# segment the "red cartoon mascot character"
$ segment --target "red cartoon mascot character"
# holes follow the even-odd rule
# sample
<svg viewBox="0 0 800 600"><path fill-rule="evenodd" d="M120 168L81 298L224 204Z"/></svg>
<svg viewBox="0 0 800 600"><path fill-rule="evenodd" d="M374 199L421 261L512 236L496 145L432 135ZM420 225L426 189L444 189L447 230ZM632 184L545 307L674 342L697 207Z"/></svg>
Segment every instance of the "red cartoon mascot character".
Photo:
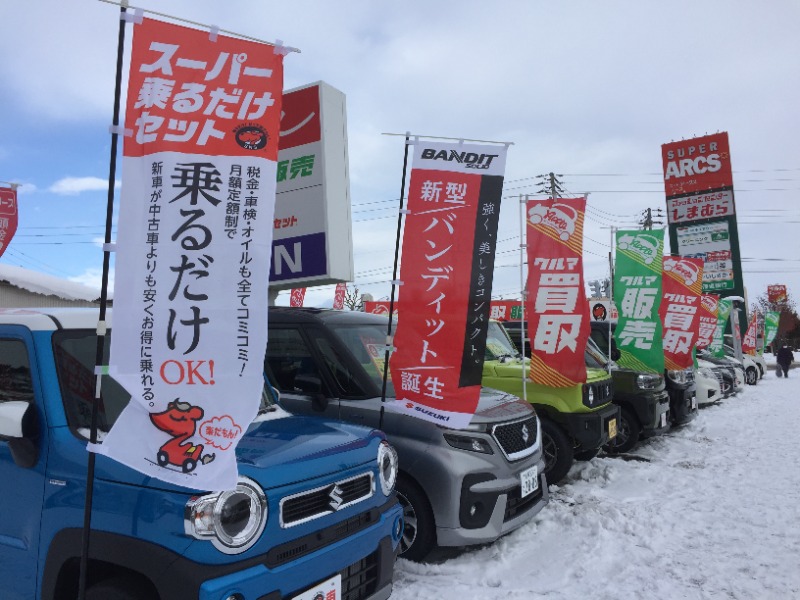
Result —
<svg viewBox="0 0 800 600"><path fill-rule="evenodd" d="M203 417L204 413L203 409L185 402L179 402L177 398L169 403L166 410L160 413L151 413L150 418L152 422L158 429L167 433L173 437L160 448L157 457L157 464L163 467L169 464L181 467L183 473L190 473L196 468L198 461L207 464L214 460L215 454L202 455L203 445L196 445L188 440L195 434L198 421Z"/></svg>

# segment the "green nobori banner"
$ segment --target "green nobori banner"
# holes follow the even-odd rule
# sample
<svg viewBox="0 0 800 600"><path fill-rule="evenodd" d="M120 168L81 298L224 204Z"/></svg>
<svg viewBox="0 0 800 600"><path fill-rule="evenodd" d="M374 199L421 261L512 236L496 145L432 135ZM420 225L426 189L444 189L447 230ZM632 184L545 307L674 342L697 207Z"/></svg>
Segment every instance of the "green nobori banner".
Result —
<svg viewBox="0 0 800 600"><path fill-rule="evenodd" d="M774 311L769 311L765 313L764 349L768 345L772 344L778 331L780 318L780 312Z"/></svg>
<svg viewBox="0 0 800 600"><path fill-rule="evenodd" d="M723 357L725 353L723 345L724 337L725 332L732 308L732 301L726 298L721 298L718 307L718 316L717 325L712 343L710 347L712 354L717 357Z"/></svg>
<svg viewBox="0 0 800 600"><path fill-rule="evenodd" d="M616 330L617 343L621 356L618 362L621 366L641 371L663 373L665 363L662 339L662 327L659 311L662 295L662 262L664 235L663 230L650 230L644 231L633 230L616 232L616 263L614 275L614 300L619 312Z"/></svg>

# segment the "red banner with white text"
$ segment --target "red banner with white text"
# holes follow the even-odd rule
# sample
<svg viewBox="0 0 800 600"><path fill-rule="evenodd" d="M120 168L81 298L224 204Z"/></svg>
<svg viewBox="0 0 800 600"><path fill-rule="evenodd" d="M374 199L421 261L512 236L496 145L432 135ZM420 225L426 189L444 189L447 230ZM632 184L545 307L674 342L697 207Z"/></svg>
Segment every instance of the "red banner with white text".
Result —
<svg viewBox="0 0 800 600"><path fill-rule="evenodd" d="M0 256L2 256L10 243L16 231L18 224L18 214L17 191L15 186L10 188L0 188Z"/></svg>
<svg viewBox="0 0 800 600"><path fill-rule="evenodd" d="M692 351L697 341L700 327L700 308L701 302L703 263L702 259L692 259L665 255L662 260L663 269L662 278L662 301L659 308L659 314L662 324L663 343L666 370L683 370L692 367L694 362Z"/></svg>
<svg viewBox="0 0 800 600"><path fill-rule="evenodd" d="M345 283L338 283L335 289L333 305L333 309L338 310L342 310L344 307L344 302L346 294L347 288Z"/></svg>
<svg viewBox="0 0 800 600"><path fill-rule="evenodd" d="M151 476L179 485L204 490L231 490L237 485L236 446L257 414L263 388L263 363L266 347L268 290L276 183L278 142L283 82L283 54L280 48L146 18L133 27L125 127L133 133L124 138L122 179L114 293L114 328L111 338L110 373L133 397L97 451Z"/></svg>
<svg viewBox="0 0 800 600"><path fill-rule="evenodd" d="M303 287L304 288L295 288L291 290L290 295L290 307L302 307L304 303L304 299L306 292L307 288Z"/></svg>
<svg viewBox="0 0 800 600"><path fill-rule="evenodd" d="M390 366L397 399L388 405L390 409L454 428L463 428L469 424L477 406L480 391L490 304L496 242L506 151L505 147L458 143L439 143L416 141L414 152L402 246L400 301L403 305L402 317L398 320Z"/></svg>
<svg viewBox="0 0 800 600"><path fill-rule="evenodd" d="M569 387L586 381L585 349L591 329L585 291L582 260L583 246L583 228L586 206L586 197L528 201L526 205L527 222L528 298L525 304L525 316L529 328L531 343L531 360L530 377L537 383L554 387Z"/></svg>
<svg viewBox="0 0 800 600"><path fill-rule="evenodd" d="M701 294L700 303L698 313L698 333L696 347L698 350L708 348L713 343L718 323L719 296L714 294Z"/></svg>
<svg viewBox="0 0 800 600"><path fill-rule="evenodd" d="M751 316L748 327L742 340L742 352L749 355L755 355L757 346L757 313L755 310Z"/></svg>

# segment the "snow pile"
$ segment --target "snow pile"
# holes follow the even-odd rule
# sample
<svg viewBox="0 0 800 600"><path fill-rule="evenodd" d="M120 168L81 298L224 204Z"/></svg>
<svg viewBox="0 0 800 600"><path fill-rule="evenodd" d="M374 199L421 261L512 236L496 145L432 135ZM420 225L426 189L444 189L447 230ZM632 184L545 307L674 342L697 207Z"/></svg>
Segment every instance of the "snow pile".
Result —
<svg viewBox="0 0 800 600"><path fill-rule="evenodd" d="M791 376L800 381L800 367L785 381L769 371L756 387L749 386L739 395L702 410L691 424L640 444L627 458L598 457L587 463L576 463L563 486L551 486L551 502L533 521L494 544L460 553L438 564L421 565L400 559L397 565L393 600L446 600L526 598L616 600L621 598L783 600L800 597L800 445L795 424L800 422L800 399Z"/></svg>
<svg viewBox="0 0 800 600"><path fill-rule="evenodd" d="M77 300L94 301L100 297L100 290L78 283L11 265L5 264L0 264L0 280L6 281L20 288L36 293L47 295L52 295L69 300Z"/></svg>

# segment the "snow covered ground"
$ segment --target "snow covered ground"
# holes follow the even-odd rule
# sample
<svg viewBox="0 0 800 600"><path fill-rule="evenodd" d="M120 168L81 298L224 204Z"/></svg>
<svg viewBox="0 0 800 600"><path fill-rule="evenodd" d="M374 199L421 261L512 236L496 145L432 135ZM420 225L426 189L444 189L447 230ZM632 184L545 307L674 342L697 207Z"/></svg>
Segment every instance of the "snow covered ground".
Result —
<svg viewBox="0 0 800 600"><path fill-rule="evenodd" d="M704 409L691 424L640 444L627 459L602 457L574 466L564 485L551 487L551 502L534 521L491 545L461 553L432 565L398 560L393 600L444 600L540 598L571 600L682 599L788 600L800 598L800 371L797 365L788 380L778 379L771 369L759 383L734 397Z"/></svg>

